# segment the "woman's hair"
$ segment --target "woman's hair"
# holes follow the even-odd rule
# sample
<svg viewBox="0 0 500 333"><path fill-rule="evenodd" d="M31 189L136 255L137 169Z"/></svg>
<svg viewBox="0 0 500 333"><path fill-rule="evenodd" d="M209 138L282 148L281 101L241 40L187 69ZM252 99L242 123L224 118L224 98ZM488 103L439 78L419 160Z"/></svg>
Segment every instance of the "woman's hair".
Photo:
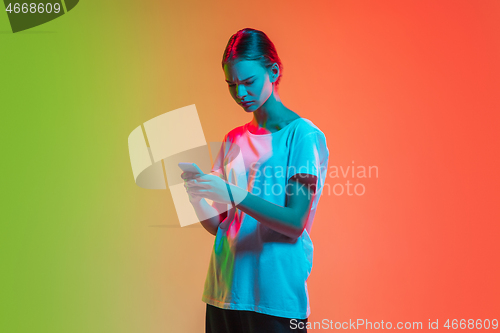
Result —
<svg viewBox="0 0 500 333"><path fill-rule="evenodd" d="M255 60L260 62L262 66L268 69L275 63L279 65L280 73L276 83L277 88L282 76L283 67L274 45L272 42L264 32L250 28L245 28L232 35L228 42L222 58L222 67L223 69L225 64L232 64L240 60Z"/></svg>

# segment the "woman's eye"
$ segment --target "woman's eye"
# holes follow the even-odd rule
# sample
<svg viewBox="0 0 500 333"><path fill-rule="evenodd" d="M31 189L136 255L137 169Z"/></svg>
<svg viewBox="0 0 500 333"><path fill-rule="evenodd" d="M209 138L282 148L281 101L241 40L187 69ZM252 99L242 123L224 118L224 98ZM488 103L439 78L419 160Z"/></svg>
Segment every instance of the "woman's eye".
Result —
<svg viewBox="0 0 500 333"><path fill-rule="evenodd" d="M247 82L246 84L249 85L253 84L255 81L255 80L251 82ZM229 87L234 87L237 85L235 84L228 84Z"/></svg>

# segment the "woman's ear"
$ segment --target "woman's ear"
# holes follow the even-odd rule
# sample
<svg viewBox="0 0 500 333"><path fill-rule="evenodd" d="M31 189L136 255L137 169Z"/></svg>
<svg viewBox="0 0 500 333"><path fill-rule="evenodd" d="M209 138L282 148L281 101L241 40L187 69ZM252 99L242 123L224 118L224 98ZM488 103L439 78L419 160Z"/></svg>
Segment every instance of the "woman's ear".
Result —
<svg viewBox="0 0 500 333"><path fill-rule="evenodd" d="M280 71L279 67L277 63L274 63L271 68L271 77L270 75L271 82L276 82L279 76L280 72Z"/></svg>

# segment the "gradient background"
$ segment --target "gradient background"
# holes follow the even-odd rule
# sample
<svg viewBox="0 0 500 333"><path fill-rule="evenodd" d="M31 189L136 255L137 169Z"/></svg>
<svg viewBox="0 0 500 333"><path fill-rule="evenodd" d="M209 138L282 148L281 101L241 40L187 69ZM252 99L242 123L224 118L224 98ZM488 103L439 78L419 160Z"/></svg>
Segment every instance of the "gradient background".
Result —
<svg viewBox="0 0 500 333"><path fill-rule="evenodd" d="M214 238L198 224L180 229L169 191L141 189L134 182L126 142L131 130L157 115L196 103L207 141L220 141L229 130L252 119L230 98L220 63L229 36L247 26L266 32L275 44L285 67L279 93L285 105L316 124L325 133L330 152L330 166L378 166L379 178L327 178L327 185L364 183L365 195L322 195L311 235L315 246L314 265L308 282L312 312L309 321L362 319L397 322L439 320L440 328L446 319L491 319L500 317L499 214L500 2L496 0L468 1L217 1L83 1L67 15L32 29L12 35L6 13L0 14L1 206L1 287L0 332L204 332L205 304L200 300Z"/></svg>

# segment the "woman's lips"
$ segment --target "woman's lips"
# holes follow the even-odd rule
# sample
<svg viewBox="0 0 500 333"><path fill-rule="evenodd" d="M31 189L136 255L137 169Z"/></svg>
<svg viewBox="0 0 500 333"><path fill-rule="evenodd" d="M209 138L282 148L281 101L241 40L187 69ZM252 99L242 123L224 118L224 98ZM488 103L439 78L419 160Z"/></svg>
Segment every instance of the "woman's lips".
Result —
<svg viewBox="0 0 500 333"><path fill-rule="evenodd" d="M250 101L248 102L244 102L240 103L241 105L245 107L251 104L253 102Z"/></svg>

